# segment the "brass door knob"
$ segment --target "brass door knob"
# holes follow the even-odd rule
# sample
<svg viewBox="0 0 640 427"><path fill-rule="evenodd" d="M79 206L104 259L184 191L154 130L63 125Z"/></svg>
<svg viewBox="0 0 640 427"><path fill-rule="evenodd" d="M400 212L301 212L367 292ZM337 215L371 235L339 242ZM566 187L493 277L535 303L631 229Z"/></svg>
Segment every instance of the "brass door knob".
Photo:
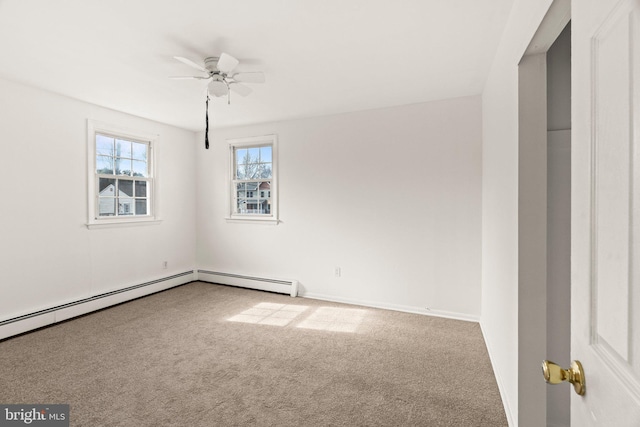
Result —
<svg viewBox="0 0 640 427"><path fill-rule="evenodd" d="M572 362L570 368L566 370L553 362L546 360L542 364L543 375L546 382L552 384L558 384L564 382L568 382L573 384L575 392L579 395L584 395L586 387L584 373L581 363L576 360Z"/></svg>

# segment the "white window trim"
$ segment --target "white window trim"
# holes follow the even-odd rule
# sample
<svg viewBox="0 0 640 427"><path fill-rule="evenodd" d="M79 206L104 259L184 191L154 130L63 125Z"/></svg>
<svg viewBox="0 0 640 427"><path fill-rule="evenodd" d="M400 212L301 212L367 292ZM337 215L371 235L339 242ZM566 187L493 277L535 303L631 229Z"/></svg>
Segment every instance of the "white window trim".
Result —
<svg viewBox="0 0 640 427"><path fill-rule="evenodd" d="M227 140L229 151L229 169L227 175L227 214L226 218L227 222L279 224L278 181L278 144L277 135L267 135ZM258 214L254 215L250 214L234 214L234 199L231 187L234 179L233 174L235 169L233 152L235 148L242 148L261 145L270 144L272 147L272 170L271 187L272 191L271 204L271 214Z"/></svg>
<svg viewBox="0 0 640 427"><path fill-rule="evenodd" d="M157 224L161 222L159 214L158 193L158 170L157 159L159 135L142 132L88 119L87 124L87 157L88 173L87 200L88 212L86 227L90 229L96 228L143 225ZM149 158L150 164L148 177L152 178L150 208L151 214L147 216L123 216L115 218L99 218L97 214L96 161L96 133L112 135L136 141L144 141L149 143Z"/></svg>

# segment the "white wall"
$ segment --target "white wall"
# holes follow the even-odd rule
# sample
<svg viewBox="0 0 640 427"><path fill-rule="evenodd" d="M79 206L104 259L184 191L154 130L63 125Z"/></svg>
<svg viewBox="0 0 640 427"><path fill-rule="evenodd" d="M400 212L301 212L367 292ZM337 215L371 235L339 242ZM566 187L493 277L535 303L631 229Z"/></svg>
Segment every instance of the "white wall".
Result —
<svg viewBox="0 0 640 427"><path fill-rule="evenodd" d="M481 325L502 395L510 425L526 425L519 415L519 356L518 349L519 337L519 300L518 279L519 245L518 234L519 196L518 189L519 183L518 68L518 64L551 4L551 0L537 1L521 0L515 2L499 48L483 93L483 119L482 240L482 308Z"/></svg>
<svg viewBox="0 0 640 427"><path fill-rule="evenodd" d="M299 280L302 293L307 296L421 312L429 307L432 313L476 320L480 313L481 147L481 100L477 96L401 107L236 128L216 129L210 133L211 149L205 150L202 134L197 153L198 198L198 267L215 271ZM280 225L226 223L225 217L227 207L228 139L274 133L279 139ZM334 277L334 267L341 267L342 277ZM216 108L225 108L214 104L212 117Z"/></svg>
<svg viewBox="0 0 640 427"><path fill-rule="evenodd" d="M0 321L113 290L194 269L195 254L195 133L149 121L0 79L0 138L2 149L2 166L0 170L0 264ZM87 221L87 119L93 119L141 132L159 134L159 199L162 222L157 225L137 226L89 230L85 225ZM168 261L168 268L163 271L161 262Z"/></svg>

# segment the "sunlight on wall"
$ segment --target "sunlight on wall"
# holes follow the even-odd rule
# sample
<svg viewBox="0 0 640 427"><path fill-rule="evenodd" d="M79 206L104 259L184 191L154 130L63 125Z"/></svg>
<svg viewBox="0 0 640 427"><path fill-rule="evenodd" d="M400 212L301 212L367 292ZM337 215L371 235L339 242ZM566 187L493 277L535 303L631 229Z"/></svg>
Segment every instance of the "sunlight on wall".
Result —
<svg viewBox="0 0 640 427"><path fill-rule="evenodd" d="M246 323L271 325L280 326L285 326L300 314L308 309L308 306L291 305L271 303L259 303L252 308L244 311L241 313L228 319L229 321Z"/></svg>
<svg viewBox="0 0 640 427"><path fill-rule="evenodd" d="M357 309L349 309L330 307L320 307L296 327L301 328L341 332L355 332L365 316L367 310Z"/></svg>
<svg viewBox="0 0 640 427"><path fill-rule="evenodd" d="M306 318L299 322L296 326L298 328L339 332L355 332L365 317L367 310L361 309L349 309L333 307L319 307ZM268 303L263 302L228 319L228 321L254 324L259 324L277 326L286 326L309 308L308 306Z"/></svg>

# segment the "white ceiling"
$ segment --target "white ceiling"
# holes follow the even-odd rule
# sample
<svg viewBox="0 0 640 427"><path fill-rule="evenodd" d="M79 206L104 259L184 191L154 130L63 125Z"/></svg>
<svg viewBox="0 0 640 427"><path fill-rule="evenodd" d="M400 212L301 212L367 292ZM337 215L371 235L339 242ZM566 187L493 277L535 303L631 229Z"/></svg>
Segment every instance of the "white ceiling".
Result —
<svg viewBox="0 0 640 427"><path fill-rule="evenodd" d="M181 55L196 61L225 52L239 59L238 71L265 71L266 84L250 84L254 91L246 99L232 93L231 106L221 97L210 101L210 116L214 126L228 126L364 110L480 94L514 0L97 0L0 0L0 77L24 83L95 104L188 129L199 131L204 129L205 83L194 80L169 80L168 75L191 75L193 70L172 58Z"/></svg>

